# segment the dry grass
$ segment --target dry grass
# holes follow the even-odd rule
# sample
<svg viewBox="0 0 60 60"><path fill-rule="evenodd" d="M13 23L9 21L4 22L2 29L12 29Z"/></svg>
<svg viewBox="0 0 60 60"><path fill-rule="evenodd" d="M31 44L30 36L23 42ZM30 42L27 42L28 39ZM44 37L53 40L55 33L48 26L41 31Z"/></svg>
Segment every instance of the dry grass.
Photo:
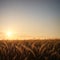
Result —
<svg viewBox="0 0 60 60"><path fill-rule="evenodd" d="M17 41L18 40L12 41L6 41L8 40L5 41L1 40L0 43L0 60L60 60L60 40L40 40L42 41L38 40L31 40Z"/></svg>

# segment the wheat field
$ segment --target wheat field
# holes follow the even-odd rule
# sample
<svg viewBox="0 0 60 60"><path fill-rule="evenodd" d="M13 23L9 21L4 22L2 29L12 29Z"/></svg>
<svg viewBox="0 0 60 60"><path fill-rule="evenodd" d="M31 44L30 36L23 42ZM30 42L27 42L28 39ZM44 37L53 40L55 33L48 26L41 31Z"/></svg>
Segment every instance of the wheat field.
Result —
<svg viewBox="0 0 60 60"><path fill-rule="evenodd" d="M58 39L54 39L56 40L19 40L21 41L17 40L10 41L8 40L0 40L0 60L60 60L60 40Z"/></svg>

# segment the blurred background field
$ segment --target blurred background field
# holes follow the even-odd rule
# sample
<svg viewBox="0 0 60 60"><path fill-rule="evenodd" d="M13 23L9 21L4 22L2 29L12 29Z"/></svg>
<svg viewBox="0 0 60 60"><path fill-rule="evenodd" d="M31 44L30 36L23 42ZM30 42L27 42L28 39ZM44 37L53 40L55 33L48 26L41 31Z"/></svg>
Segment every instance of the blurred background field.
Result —
<svg viewBox="0 0 60 60"><path fill-rule="evenodd" d="M0 40L0 60L60 60L60 39L56 39L54 40Z"/></svg>

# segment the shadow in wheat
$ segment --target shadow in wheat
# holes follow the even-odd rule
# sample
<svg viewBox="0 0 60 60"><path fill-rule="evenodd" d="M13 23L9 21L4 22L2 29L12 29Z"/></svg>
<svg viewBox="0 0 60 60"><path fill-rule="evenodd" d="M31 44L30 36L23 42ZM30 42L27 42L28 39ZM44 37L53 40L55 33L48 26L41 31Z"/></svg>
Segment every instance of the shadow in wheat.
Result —
<svg viewBox="0 0 60 60"><path fill-rule="evenodd" d="M22 44L21 45L20 47L16 46L15 45L16 48L19 53L17 54L20 54L20 59L22 60L22 59L26 60L29 59L30 60L34 58L35 56L35 54L33 50L26 46Z"/></svg>

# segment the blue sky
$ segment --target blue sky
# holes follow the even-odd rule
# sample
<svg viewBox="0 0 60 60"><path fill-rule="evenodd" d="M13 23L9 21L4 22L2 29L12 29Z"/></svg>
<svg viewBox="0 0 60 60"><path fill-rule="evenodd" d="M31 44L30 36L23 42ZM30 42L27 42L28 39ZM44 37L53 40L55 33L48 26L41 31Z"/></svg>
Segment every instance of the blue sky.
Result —
<svg viewBox="0 0 60 60"><path fill-rule="evenodd" d="M24 36L24 35L27 36L37 37L37 36L45 38L45 37L50 38L60 38L60 2L56 1L58 0L53 1L55 0L51 1L50 0L48 1L36 1L32 0L34 1L1 1L0 4L0 32L4 32L10 29L10 30L14 30L12 31L17 32L17 35Z"/></svg>

